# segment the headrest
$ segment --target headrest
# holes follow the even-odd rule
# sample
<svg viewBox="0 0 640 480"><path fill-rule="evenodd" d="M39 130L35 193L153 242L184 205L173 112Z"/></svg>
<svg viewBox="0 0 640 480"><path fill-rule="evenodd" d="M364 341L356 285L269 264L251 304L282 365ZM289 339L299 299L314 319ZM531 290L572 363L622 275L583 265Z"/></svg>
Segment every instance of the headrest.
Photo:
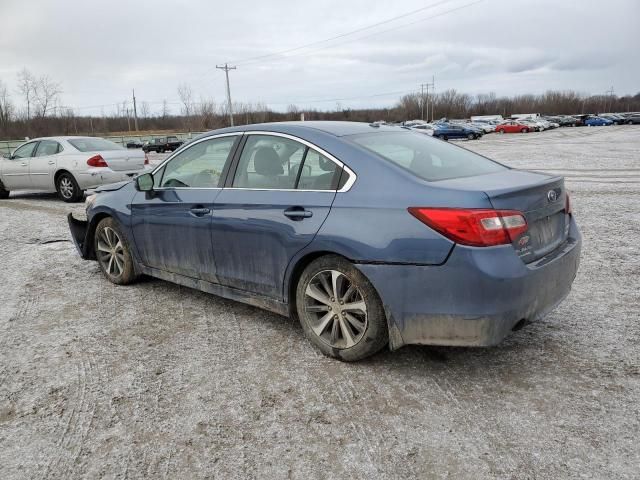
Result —
<svg viewBox="0 0 640 480"><path fill-rule="evenodd" d="M278 155L272 147L260 147L256 152L254 158L255 173L266 176L273 176L282 175L284 171L280 157Z"/></svg>
<svg viewBox="0 0 640 480"><path fill-rule="evenodd" d="M335 170L336 167L334 163L331 161L322 157L319 157L319 165L320 169L327 172L331 172Z"/></svg>

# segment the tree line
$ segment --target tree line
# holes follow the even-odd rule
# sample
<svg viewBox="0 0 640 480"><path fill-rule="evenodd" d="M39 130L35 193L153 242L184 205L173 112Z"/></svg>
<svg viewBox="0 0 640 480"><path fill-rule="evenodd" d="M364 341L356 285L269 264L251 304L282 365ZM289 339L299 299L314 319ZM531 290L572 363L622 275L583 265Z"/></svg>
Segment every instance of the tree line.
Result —
<svg viewBox="0 0 640 480"><path fill-rule="evenodd" d="M538 95L534 94L498 97L495 93L472 95L451 90L428 96L413 92L403 96L390 108L346 108L338 103L332 110L304 109L292 104L284 111L275 111L263 103L236 102L232 105L236 125L277 121L299 120L303 113L305 120L341 120L370 122L375 121L399 122L423 117L428 120L444 118L467 118L473 115L486 115L499 114L505 117L519 113L570 114L640 111L640 94L620 96L614 95L586 95L573 91L551 91ZM36 76L24 68L18 75L17 89L12 92L0 78L0 139L16 139L28 137L59 135L103 135L128 133L135 134L134 110L130 101L114 104L109 111L98 115L83 115L72 108L62 105L62 85L47 76ZM153 112L148 102L140 102L136 108L138 131L203 131L230 126L226 103L220 103L208 98L196 98L191 88L186 83L177 87L178 104L171 104L166 100Z"/></svg>

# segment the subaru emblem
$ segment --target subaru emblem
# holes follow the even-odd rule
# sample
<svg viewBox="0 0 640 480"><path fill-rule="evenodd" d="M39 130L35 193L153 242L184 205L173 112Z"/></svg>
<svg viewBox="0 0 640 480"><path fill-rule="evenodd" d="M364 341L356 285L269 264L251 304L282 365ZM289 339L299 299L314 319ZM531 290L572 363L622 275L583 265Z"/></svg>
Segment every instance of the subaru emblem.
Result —
<svg viewBox="0 0 640 480"><path fill-rule="evenodd" d="M547 194L548 201L550 202L554 202L557 200L558 196L558 195L555 190L550 190Z"/></svg>

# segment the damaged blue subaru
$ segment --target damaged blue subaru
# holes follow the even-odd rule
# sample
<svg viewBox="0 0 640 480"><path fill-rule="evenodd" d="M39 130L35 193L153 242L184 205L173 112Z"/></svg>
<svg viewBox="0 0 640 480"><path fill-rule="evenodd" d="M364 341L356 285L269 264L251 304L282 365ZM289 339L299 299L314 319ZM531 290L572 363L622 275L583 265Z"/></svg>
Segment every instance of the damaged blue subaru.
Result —
<svg viewBox="0 0 640 480"><path fill-rule="evenodd" d="M582 238L572 214L570 201L562 177L513 169L462 148L398 127L346 122L293 122L240 126L208 132L186 144L151 171L132 181L101 187L87 199L87 221L68 216L72 237L83 259L96 260L107 279L122 286L143 275L152 276L299 319L306 337L325 354L348 362L363 359L387 346L393 350L407 344L466 346L492 346L503 340L509 333L546 314L568 295L578 268Z"/></svg>

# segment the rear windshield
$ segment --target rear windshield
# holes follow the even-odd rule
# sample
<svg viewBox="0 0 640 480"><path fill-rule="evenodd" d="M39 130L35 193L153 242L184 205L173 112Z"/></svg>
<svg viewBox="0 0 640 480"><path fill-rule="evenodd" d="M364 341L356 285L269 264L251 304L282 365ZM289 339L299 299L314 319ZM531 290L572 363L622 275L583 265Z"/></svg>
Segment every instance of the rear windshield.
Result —
<svg viewBox="0 0 640 480"><path fill-rule="evenodd" d="M355 135L350 137L354 142L409 171L415 175L427 181L433 181L482 175L507 170L504 166L465 149L450 144L444 141L428 137L422 134L409 132L380 132L371 134Z"/></svg>
<svg viewBox="0 0 640 480"><path fill-rule="evenodd" d="M107 151L116 150L121 150L125 148L111 141L100 138L74 138L67 141L74 147L81 152Z"/></svg>

